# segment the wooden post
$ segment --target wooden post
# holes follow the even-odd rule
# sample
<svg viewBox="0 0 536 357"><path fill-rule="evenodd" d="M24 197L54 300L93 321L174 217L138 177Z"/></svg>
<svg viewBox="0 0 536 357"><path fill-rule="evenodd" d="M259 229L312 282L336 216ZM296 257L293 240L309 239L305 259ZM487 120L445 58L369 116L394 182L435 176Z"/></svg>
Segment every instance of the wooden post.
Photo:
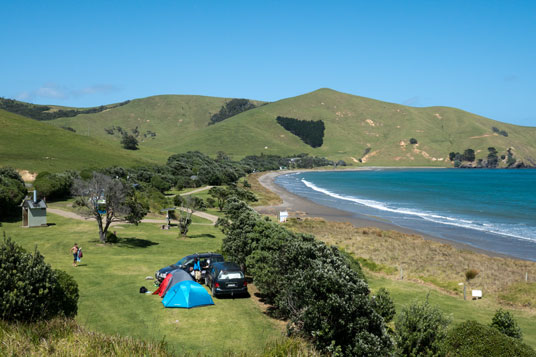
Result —
<svg viewBox="0 0 536 357"><path fill-rule="evenodd" d="M463 290L464 300L466 300L466 285L464 282L463 286Z"/></svg>
<svg viewBox="0 0 536 357"><path fill-rule="evenodd" d="M528 282L528 272L526 272L525 275L525 282Z"/></svg>
<svg viewBox="0 0 536 357"><path fill-rule="evenodd" d="M402 266L399 266L399 270L400 280L403 280L404 276L403 275L403 270Z"/></svg>

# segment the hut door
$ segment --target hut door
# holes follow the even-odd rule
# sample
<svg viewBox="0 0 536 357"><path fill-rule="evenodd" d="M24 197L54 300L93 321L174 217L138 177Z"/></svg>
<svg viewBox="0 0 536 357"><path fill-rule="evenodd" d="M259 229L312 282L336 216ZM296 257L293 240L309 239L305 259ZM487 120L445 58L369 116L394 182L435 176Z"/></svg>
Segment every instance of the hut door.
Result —
<svg viewBox="0 0 536 357"><path fill-rule="evenodd" d="M24 209L23 212L23 226L28 226L28 209Z"/></svg>

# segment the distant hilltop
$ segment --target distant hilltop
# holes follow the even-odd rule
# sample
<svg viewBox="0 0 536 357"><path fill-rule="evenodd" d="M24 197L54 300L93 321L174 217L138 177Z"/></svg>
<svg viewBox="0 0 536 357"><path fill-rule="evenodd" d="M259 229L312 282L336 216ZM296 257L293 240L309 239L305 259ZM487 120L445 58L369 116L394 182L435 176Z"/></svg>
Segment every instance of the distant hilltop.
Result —
<svg viewBox="0 0 536 357"><path fill-rule="evenodd" d="M182 95L160 95L92 108L71 108L55 106L42 106L0 98L0 139L10 147L0 146L0 165L10 165L22 169L32 169L29 165L38 157L56 157L56 163L74 158L58 156L57 147L67 136L70 144L85 150L85 155L92 157L91 151L96 150L94 157L107 164L112 161L117 165L164 162L171 154L195 150L214 156L221 151L234 159L260 154L285 156L304 153L337 161L342 160L352 166L395 166L476 167L536 167L536 128L519 126L500 122L454 108L446 107L431 107L419 108L385 102L339 92L329 89L320 89L313 92L269 103L254 100ZM120 143L124 136L132 136L139 142L139 150L131 151L123 149ZM47 131L47 138L39 139L39 133ZM33 148L38 140L39 148ZM46 154L48 149L55 154ZM106 155L115 156L109 160Z"/></svg>

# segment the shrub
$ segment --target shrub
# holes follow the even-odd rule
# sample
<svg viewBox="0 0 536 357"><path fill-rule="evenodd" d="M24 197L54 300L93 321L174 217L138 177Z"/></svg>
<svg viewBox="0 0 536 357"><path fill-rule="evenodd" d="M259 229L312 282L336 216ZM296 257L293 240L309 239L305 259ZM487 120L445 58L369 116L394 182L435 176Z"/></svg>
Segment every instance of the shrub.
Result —
<svg viewBox="0 0 536 357"><path fill-rule="evenodd" d="M394 303L390 296L389 292L385 288L381 287L376 294L377 295L372 296L372 304L373 308L379 315L383 317L386 323L392 321L396 313Z"/></svg>
<svg viewBox="0 0 536 357"><path fill-rule="evenodd" d="M414 138L410 138L409 142L413 145L418 143L418 141Z"/></svg>
<svg viewBox="0 0 536 357"><path fill-rule="evenodd" d="M119 241L119 239L115 233L108 231L107 230L105 241L105 243L111 244L118 243Z"/></svg>
<svg viewBox="0 0 536 357"><path fill-rule="evenodd" d="M27 252L9 238L4 237L0 247L0 289L0 318L9 321L22 321L26 322L47 319L62 313L62 307L57 304L56 299L63 296L62 288L58 286L57 278L50 266L44 262L43 256L35 249L33 255Z"/></svg>
<svg viewBox="0 0 536 357"><path fill-rule="evenodd" d="M74 278L65 272L61 270L54 270L55 275L58 283L55 292L54 300L58 305L64 316L71 318L76 316L77 312L77 306L79 295L78 285Z"/></svg>
<svg viewBox="0 0 536 357"><path fill-rule="evenodd" d="M5 168L0 168L0 216L1 218L19 215L20 218L20 209L18 206L22 201L27 193L27 191L24 182L18 173L12 168L7 167Z"/></svg>
<svg viewBox="0 0 536 357"><path fill-rule="evenodd" d="M388 355L392 348L392 342L386 331L383 318L373 309L367 284L350 265L347 259L334 247L330 247L311 236L295 234L280 225L260 216L243 202L231 197L228 201L226 219L219 222L225 234L222 247L228 259L247 266L266 302L272 304L272 313L290 321L287 327L289 334L311 339L317 349L327 354L352 356L359 355Z"/></svg>
<svg viewBox="0 0 536 357"><path fill-rule="evenodd" d="M502 309L498 309L492 319L491 327L496 329L502 333L510 337L518 339L522 339L522 333L520 328L511 313Z"/></svg>
<svg viewBox="0 0 536 357"><path fill-rule="evenodd" d="M422 355L431 356L440 355L442 343L446 336L448 327L450 320L437 308L430 305L427 298L424 302L420 302L416 301L402 309L395 320L395 329L396 333L395 337L397 350L400 355L407 356L413 356Z"/></svg>
<svg viewBox="0 0 536 357"><path fill-rule="evenodd" d="M523 343L517 339L511 338L488 326L480 324L475 321L467 321L458 325L449 331L442 347L444 354L449 357L464 357L483 356L492 357L513 356L526 357L535 355L535 351L529 346Z"/></svg>

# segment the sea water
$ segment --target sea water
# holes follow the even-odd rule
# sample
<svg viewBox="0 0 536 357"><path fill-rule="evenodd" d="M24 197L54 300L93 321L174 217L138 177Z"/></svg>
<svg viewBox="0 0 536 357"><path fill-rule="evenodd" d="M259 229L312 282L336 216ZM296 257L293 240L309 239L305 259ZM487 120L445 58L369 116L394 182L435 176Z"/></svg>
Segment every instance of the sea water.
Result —
<svg viewBox="0 0 536 357"><path fill-rule="evenodd" d="M342 171L306 172L278 176L275 182L289 191L323 205L347 211L359 216L374 220L384 221L422 233L486 250L530 260L536 261L536 170L450 169L372 169L360 171Z"/></svg>

